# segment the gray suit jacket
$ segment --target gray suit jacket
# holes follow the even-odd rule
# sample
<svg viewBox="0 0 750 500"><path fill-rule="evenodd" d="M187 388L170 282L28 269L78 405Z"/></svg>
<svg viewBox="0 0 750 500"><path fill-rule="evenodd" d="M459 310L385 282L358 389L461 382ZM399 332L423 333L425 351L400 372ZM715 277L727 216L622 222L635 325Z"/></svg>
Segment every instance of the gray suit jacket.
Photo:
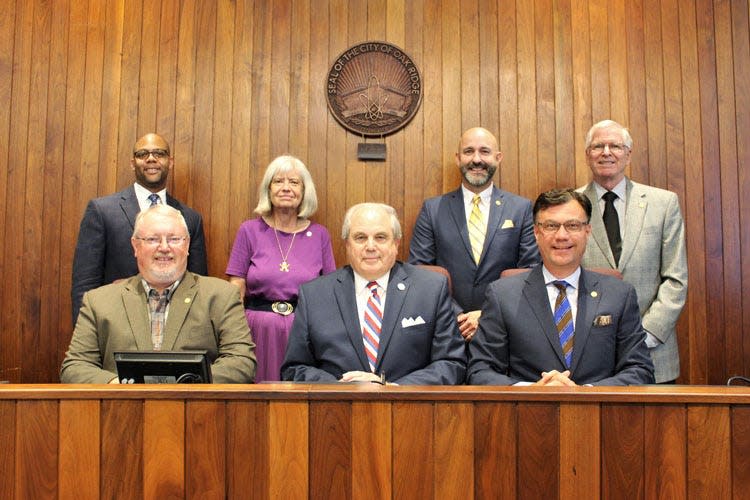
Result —
<svg viewBox="0 0 750 500"><path fill-rule="evenodd" d="M543 371L567 369L555 324L541 265L530 271L496 281L488 287L486 299L475 338L469 344L468 384L511 385L520 382L533 382L539 380ZM578 384L607 385L649 384L654 382L653 368L645 342L645 335L640 320L635 291L632 286L616 278L588 271L582 269L578 289L578 303L570 378Z"/></svg>
<svg viewBox="0 0 750 500"><path fill-rule="evenodd" d="M130 240L134 227L135 219L140 210L133 185L117 193L91 200L87 206L81 222L72 269L72 324L75 325L84 293L89 290L137 274L138 270ZM185 219L190 236L190 243L187 267L189 271L204 275L208 275L205 244L202 219L198 213L167 194L167 204L179 210Z"/></svg>
<svg viewBox="0 0 750 500"><path fill-rule="evenodd" d="M436 265L446 268L451 276L454 299L462 311L469 311L482 309L486 287L493 281L499 278L501 272L506 269L531 267L539 263L540 259L533 231L532 204L526 199L493 186L488 221L488 229L479 263L475 264L469 239L463 196L461 189L425 201L415 225L410 247L409 263Z"/></svg>
<svg viewBox="0 0 750 500"><path fill-rule="evenodd" d="M625 223L622 233L622 252L617 268L623 275L623 279L635 287L644 328L662 344L650 349L655 368L656 382L672 381L680 375L680 364L676 331L676 324L687 297L688 274L684 225L676 193L633 182L627 178ZM591 183L580 189L592 202L592 231L582 263L584 267L615 267L594 185Z"/></svg>
<svg viewBox="0 0 750 500"><path fill-rule="evenodd" d="M443 385L461 384L464 380L466 363L464 345L451 306L447 285L447 278L439 274L396 262L390 273L382 324L382 330L376 368L376 373L384 373L388 382L422 385L430 384ZM337 382L346 371L370 371L364 347L354 288L354 276L351 267L347 266L333 273L316 279L301 286L295 318L291 330L285 358L281 371L283 380ZM422 318L423 324L405 325L404 320Z"/></svg>
<svg viewBox="0 0 750 500"><path fill-rule="evenodd" d="M243 307L235 286L219 278L206 277L187 272L171 297L164 333L163 351L208 350L214 383L251 383L254 378L256 363L253 343ZM146 294L139 274L123 282L107 285L86 293L69 349L62 364L60 380L64 383L106 383L117 376L113 353L117 351L152 350L149 315Z"/></svg>

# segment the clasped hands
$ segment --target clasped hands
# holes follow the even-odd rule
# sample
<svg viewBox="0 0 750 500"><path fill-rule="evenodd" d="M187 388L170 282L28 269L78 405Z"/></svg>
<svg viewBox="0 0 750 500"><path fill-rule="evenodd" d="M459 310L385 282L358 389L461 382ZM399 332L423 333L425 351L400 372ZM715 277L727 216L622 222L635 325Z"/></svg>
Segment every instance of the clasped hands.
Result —
<svg viewBox="0 0 750 500"><path fill-rule="evenodd" d="M560 373L558 370L552 370L548 372L542 372L542 378L533 384L536 386L577 386L577 384L570 379L570 370L566 370Z"/></svg>

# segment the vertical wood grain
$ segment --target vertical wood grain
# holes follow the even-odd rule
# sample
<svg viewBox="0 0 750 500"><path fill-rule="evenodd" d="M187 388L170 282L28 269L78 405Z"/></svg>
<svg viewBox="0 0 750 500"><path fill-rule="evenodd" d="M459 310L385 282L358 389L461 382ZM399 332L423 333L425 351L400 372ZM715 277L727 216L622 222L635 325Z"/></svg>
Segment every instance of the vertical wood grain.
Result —
<svg viewBox="0 0 750 500"><path fill-rule="evenodd" d="M120 401L116 400L106 400L101 402L101 435L108 438L101 440L101 457L115 457L115 459L101 461L100 494L101 498L125 498L135 496L142 496L144 492L144 431L145 423L144 402L139 400Z"/></svg>
<svg viewBox="0 0 750 500"><path fill-rule="evenodd" d="M434 442L432 438L434 431L434 407L431 403L409 402L407 403L393 403L393 454L392 458L393 468L392 485L394 498L418 498L431 499L438 493L435 489L435 472L432 466L436 452ZM416 484L421 486L417 489L413 488Z"/></svg>
<svg viewBox="0 0 750 500"><path fill-rule="evenodd" d="M49 498L54 496L58 488L58 439L59 433L58 410L59 406L57 401L44 400L40 401L19 401L16 405L16 459L15 482L17 498Z"/></svg>
<svg viewBox="0 0 750 500"><path fill-rule="evenodd" d="M343 499L352 498L353 466L352 468L353 441L352 408L349 402L311 402L309 413L310 422L309 441L309 494L311 498ZM358 450L362 453L371 453L372 450ZM368 429L364 432L371 432L375 429Z"/></svg>
<svg viewBox="0 0 750 500"><path fill-rule="evenodd" d="M8 400L10 401L0 401L0 497L5 498L13 498L15 494L15 480L16 458L15 448L16 440L16 401Z"/></svg>
<svg viewBox="0 0 750 500"><path fill-rule="evenodd" d="M563 464L559 461L560 439L560 414L558 405L542 403L530 403L526 402L518 404L517 421L518 442L517 447L517 498L529 499L548 498L554 497L560 489L560 469Z"/></svg>
<svg viewBox="0 0 750 500"><path fill-rule="evenodd" d="M728 498L731 492L731 451L730 412L728 407L705 405L693 405L688 409L687 422L687 437L688 441L687 456L687 467L688 475L687 498Z"/></svg>
<svg viewBox="0 0 750 500"><path fill-rule="evenodd" d="M605 498L621 498L626 499L645 498L643 481L644 471L644 447L643 443L644 427L644 411L642 407L636 406L612 404L603 406L601 410L601 441L602 493ZM622 431L627 428L627 432Z"/></svg>
<svg viewBox="0 0 750 500"><path fill-rule="evenodd" d="M95 499L99 498L100 488L99 482L101 473L100 466L101 461L100 450L101 437L100 432L100 402L96 400L83 400L81 401L60 401L59 406L58 493L60 498Z"/></svg>
<svg viewBox="0 0 750 500"><path fill-rule="evenodd" d="M687 415L684 407L678 405L664 406L656 408L645 407L644 429L645 433L644 447L645 457L650 457L645 466L645 486L646 498L653 498L658 495L666 494L674 498L687 498L687 471L684 465L687 460L687 441L685 431L687 427Z"/></svg>
<svg viewBox="0 0 750 500"><path fill-rule="evenodd" d="M228 498L266 499L270 498L269 491L269 443L271 439L269 432L269 407L267 402L229 401L227 405L227 435L226 439L227 455L227 486Z"/></svg>
<svg viewBox="0 0 750 500"><path fill-rule="evenodd" d="M474 474L475 494L477 498L496 498L513 499L517 497L517 460L518 456L517 415L517 405L510 403L503 404L477 403L474 406Z"/></svg>
<svg viewBox="0 0 750 500"><path fill-rule="evenodd" d="M0 124L0 220L5 223L0 238L0 267L6 283L0 294L3 315L0 321L0 378L32 382L54 382L73 328L69 321L71 265L80 219L88 199L116 192L134 181L130 161L134 139L152 129L170 139L176 163L167 186L171 193L203 214L211 275L222 277L238 224L253 215L260 175L273 156L289 151L306 161L318 185L320 209L314 218L332 232L337 263L344 265L345 247L337 236L346 207L362 201L381 200L396 206L405 234L398 258L406 258L413 225L424 199L456 188L461 180L454 158L457 139L466 127L482 124L497 135L505 158L495 180L504 189L533 199L543 188L584 185L591 176L584 157L583 136L594 120L611 117L630 127L635 143L629 174L635 180L676 191L685 215L690 280L688 302L678 326L683 383L722 383L730 375L750 371L750 308L741 292L750 272L742 264L749 256L748 204L742 195L748 188L750 105L748 81L750 28L747 2L668 0L546 0L494 2L490 0L323 0L313 3L288 0L222 0L217 2L118 0L7 1L0 15ZM357 162L356 147L362 139L342 128L328 113L324 90L325 76L334 58L352 44L368 39L381 39L400 46L414 59L423 75L423 103L411 124L387 137L387 162Z"/></svg>
<svg viewBox="0 0 750 500"><path fill-rule="evenodd" d="M393 465L392 459L394 450L392 404L383 402L353 402L351 412L351 490L352 498L375 498L388 499L392 498Z"/></svg>
<svg viewBox="0 0 750 500"><path fill-rule="evenodd" d="M185 415L185 423L186 431L184 436L185 442L185 496L189 498L212 498L219 499L226 498L227 484L227 447L229 446L227 420L227 410L225 401L194 401L187 403Z"/></svg>
<svg viewBox="0 0 750 500"><path fill-rule="evenodd" d="M474 482L475 474L473 458L475 454L474 429L475 429L474 406L468 403L436 403L434 410L434 466L435 490L441 498L475 498Z"/></svg>
<svg viewBox="0 0 750 500"><path fill-rule="evenodd" d="M560 445L559 452L560 474L560 499L578 499L590 495L592 491L601 491L600 409L598 404L570 404L562 403L560 407Z"/></svg>
<svg viewBox="0 0 750 500"><path fill-rule="evenodd" d="M309 476L309 453L310 447L308 422L310 417L308 404L304 402L270 402L269 410L269 498L303 498L308 497Z"/></svg>
<svg viewBox="0 0 750 500"><path fill-rule="evenodd" d="M186 452L185 447L186 437L185 433L186 425L185 409L186 403L182 401L170 401L146 400L144 403L143 418L143 489L145 498L184 498L186 494Z"/></svg>
<svg viewBox="0 0 750 500"><path fill-rule="evenodd" d="M730 414L731 422L731 440L732 488L733 498L740 498L750 490L750 408L744 406L739 407L733 407Z"/></svg>

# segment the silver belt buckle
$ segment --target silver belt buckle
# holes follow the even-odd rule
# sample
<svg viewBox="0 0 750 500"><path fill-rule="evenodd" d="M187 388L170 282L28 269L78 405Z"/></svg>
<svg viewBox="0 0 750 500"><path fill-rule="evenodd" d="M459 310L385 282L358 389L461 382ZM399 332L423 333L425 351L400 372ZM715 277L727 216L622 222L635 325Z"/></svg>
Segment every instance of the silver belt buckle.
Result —
<svg viewBox="0 0 750 500"><path fill-rule="evenodd" d="M287 302L279 301L277 302L272 302L271 307L272 311L280 315L285 316L289 316L293 311L293 305Z"/></svg>

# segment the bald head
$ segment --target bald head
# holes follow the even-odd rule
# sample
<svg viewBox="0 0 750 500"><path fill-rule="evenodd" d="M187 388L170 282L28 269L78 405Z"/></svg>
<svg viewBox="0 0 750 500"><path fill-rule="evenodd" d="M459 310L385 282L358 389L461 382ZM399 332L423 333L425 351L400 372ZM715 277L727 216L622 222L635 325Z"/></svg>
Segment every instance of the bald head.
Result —
<svg viewBox="0 0 750 500"><path fill-rule="evenodd" d="M456 155L456 162L461 172L463 178L462 183L465 188L475 193L479 193L491 185L493 176L499 166L502 159L502 154L499 150L497 140L493 134L486 129L479 127L475 127L467 130L462 134Z"/></svg>

